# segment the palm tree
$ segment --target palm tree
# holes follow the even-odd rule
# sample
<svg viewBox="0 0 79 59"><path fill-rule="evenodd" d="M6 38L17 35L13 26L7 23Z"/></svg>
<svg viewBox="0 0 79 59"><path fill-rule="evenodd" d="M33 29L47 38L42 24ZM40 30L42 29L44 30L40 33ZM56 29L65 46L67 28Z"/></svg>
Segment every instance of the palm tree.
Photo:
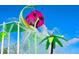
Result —
<svg viewBox="0 0 79 59"><path fill-rule="evenodd" d="M46 37L40 42L40 44L46 40L46 50L48 50L49 46L50 45L51 45L51 49L50 54L53 54L53 49L55 49L56 45L56 41L58 43L60 47L63 47L63 45L60 41L59 39L63 39L63 40L68 41L63 38L65 37L61 35L51 35Z"/></svg>

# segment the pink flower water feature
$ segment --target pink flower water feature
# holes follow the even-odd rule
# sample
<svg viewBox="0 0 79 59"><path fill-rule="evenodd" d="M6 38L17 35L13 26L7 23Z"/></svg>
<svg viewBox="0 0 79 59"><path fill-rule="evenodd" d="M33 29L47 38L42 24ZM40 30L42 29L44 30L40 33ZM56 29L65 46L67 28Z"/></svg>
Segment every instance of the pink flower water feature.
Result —
<svg viewBox="0 0 79 59"><path fill-rule="evenodd" d="M34 26L34 25L36 21L38 17L39 19L39 20L36 25L36 29L37 28L43 25L44 23L44 17L41 12L37 10L33 10L30 14L26 16L26 21L29 25Z"/></svg>

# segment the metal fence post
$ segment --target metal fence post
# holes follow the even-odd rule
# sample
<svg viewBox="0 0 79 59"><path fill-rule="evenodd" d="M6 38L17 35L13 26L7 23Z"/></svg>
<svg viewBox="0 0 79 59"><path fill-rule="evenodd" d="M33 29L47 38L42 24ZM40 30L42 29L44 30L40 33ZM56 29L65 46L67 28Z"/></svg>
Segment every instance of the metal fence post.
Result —
<svg viewBox="0 0 79 59"><path fill-rule="evenodd" d="M2 39L1 50L1 54L3 54L4 46L4 33L3 35L2 33ZM3 22L3 33L6 31L5 30L5 22Z"/></svg>

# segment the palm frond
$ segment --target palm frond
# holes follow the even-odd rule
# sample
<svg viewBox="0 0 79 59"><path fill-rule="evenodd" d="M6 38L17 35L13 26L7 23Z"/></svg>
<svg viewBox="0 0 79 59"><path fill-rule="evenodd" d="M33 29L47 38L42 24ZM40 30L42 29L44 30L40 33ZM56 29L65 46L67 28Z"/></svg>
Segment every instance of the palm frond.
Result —
<svg viewBox="0 0 79 59"><path fill-rule="evenodd" d="M54 38L52 35L51 37L47 38L49 39L49 43L51 44L53 42Z"/></svg>
<svg viewBox="0 0 79 59"><path fill-rule="evenodd" d="M46 44L46 50L48 50L50 44L48 39L47 41Z"/></svg>
<svg viewBox="0 0 79 59"><path fill-rule="evenodd" d="M60 39L63 39L65 41L69 41L63 37L65 36L59 35L55 36Z"/></svg>
<svg viewBox="0 0 79 59"><path fill-rule="evenodd" d="M56 45L56 43L54 39L53 41L53 49L55 49Z"/></svg>
<svg viewBox="0 0 79 59"><path fill-rule="evenodd" d="M43 43L43 42L49 38L49 36L48 36L44 38L39 44Z"/></svg>
<svg viewBox="0 0 79 59"><path fill-rule="evenodd" d="M56 42L58 43L60 47L63 47L62 43L61 43L57 37L55 37Z"/></svg>

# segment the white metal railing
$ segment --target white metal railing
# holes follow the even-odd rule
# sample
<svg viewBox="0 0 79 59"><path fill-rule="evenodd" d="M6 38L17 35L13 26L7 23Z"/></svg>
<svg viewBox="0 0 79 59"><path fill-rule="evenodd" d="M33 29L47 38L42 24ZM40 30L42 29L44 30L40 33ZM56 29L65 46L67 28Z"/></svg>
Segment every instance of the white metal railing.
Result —
<svg viewBox="0 0 79 59"><path fill-rule="evenodd" d="M18 28L17 31L17 54L19 54L19 48L20 44L19 46L20 39L19 41L20 37L19 39L20 33L20 28L19 22L15 22L16 23L18 27L16 28ZM10 47L10 34L12 29L14 25L13 23L10 28L8 34L7 32L8 35L8 43L7 52L9 55ZM1 46L1 54L3 54L4 46L4 37L5 39L4 35L2 35L2 39ZM3 29L2 32L6 32L5 29L5 27L6 25L4 21L2 25L1 23L0 26L2 26ZM9 23L6 24L12 23L14 22L9 22ZM24 29L24 27L20 27L22 28Z"/></svg>

